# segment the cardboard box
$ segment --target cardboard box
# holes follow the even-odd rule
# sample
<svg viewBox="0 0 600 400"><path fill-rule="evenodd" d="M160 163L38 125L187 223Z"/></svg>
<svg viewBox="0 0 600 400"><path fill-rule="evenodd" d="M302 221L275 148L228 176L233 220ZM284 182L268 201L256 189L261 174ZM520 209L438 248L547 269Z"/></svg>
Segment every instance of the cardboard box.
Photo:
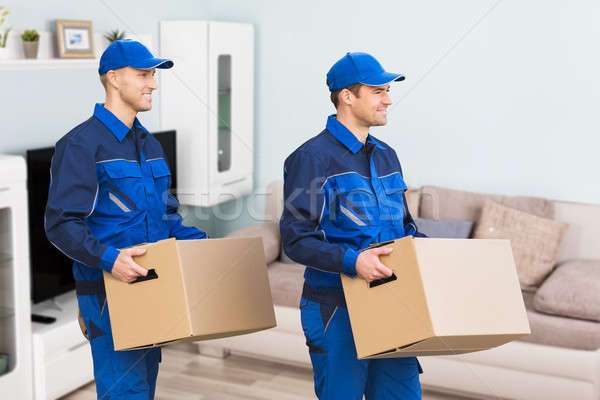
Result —
<svg viewBox="0 0 600 400"><path fill-rule="evenodd" d="M405 237L388 243L395 249L390 255L380 257L382 262L393 270L396 279L379 285L372 285L361 279L342 276L342 280L358 358L383 358L466 353L495 347L529 334L530 330L509 240L489 239L441 239Z"/></svg>
<svg viewBox="0 0 600 400"><path fill-rule="evenodd" d="M183 240L168 239L154 243L138 246L147 249L146 255L134 258L136 262L145 268L156 272L157 278L130 284L119 281L105 271L104 278L115 350L120 350L156 346L184 340L191 341L210 339L244 334L274 327L276 323L261 237L217 239Z"/></svg>

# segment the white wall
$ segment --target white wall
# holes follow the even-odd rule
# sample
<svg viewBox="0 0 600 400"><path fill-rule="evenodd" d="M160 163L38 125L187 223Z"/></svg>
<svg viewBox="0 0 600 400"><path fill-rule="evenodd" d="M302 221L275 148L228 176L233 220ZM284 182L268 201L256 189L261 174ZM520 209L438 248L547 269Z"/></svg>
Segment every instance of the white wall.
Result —
<svg viewBox="0 0 600 400"><path fill-rule="evenodd" d="M368 51L376 55L387 69L406 74L407 80L394 86L392 107L388 127L374 129L373 133L397 148L410 185L434 184L484 192L531 195L567 200L600 203L600 181L594 177L598 169L599 119L594 109L600 105L600 54L597 49L600 32L600 3L592 1L530 1L432 0L422 1L248 2L222 0L209 11L213 18L253 21L257 27L257 180L261 186L280 176L282 161L295 147L323 128L326 115L332 111L324 81L328 67L347 51Z"/></svg>
<svg viewBox="0 0 600 400"><path fill-rule="evenodd" d="M92 19L98 32L128 25L138 32L154 34L154 43L158 43L158 21L162 19L212 19L255 23L256 32L255 133L256 189L263 189L270 180L281 179L283 159L297 146L323 129L327 115L333 112L324 80L328 68L347 51L368 51L378 57L386 69L406 74L408 80L394 85L392 93L394 101L387 126L373 130L373 134L397 148L409 185L433 184L484 192L530 195L600 204L600 181L594 177L600 166L598 159L600 121L595 109L600 105L600 54L597 47L600 37L600 4L596 1L441 0L368 2L355 0L315 1L237 0L128 2L83 0L76 3L64 1L34 1L36 13L31 14L31 4L6 4L13 9L12 26L19 31L33 27L47 31L55 18ZM101 99L102 92L93 73L47 72L1 72L0 77L1 152L20 152L34 145L49 145L90 113L93 102ZM251 221L245 212L237 221L209 221L219 235ZM159 128L155 110L141 117L151 130ZM239 208L235 202L224 206L224 210Z"/></svg>

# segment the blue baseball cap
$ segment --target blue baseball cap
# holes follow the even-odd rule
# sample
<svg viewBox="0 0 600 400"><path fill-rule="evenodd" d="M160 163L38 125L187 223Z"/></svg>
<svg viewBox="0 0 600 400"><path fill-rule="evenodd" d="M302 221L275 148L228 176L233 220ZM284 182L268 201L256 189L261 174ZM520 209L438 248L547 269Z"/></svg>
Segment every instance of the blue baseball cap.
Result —
<svg viewBox="0 0 600 400"><path fill-rule="evenodd" d="M378 61L372 55L365 53L357 52L351 53L349 52L334 64L327 73L327 83L331 92L342 89L356 83L359 83L370 86L375 86L384 85L393 81L401 81L405 79L403 75L394 73L386 72Z"/></svg>
<svg viewBox="0 0 600 400"><path fill-rule="evenodd" d="M117 40L110 44L103 53L100 59L98 72L100 76L110 70L114 70L129 66L136 69L143 69L158 68L167 69L173 67L174 64L172 60L166 59L155 58L149 50L140 42L127 39Z"/></svg>

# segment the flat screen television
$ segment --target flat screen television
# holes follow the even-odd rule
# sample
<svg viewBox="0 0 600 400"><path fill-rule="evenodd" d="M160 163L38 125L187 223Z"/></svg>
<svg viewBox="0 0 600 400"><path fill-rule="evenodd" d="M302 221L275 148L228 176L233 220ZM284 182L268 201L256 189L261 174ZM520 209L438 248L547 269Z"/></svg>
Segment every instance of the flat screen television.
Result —
<svg viewBox="0 0 600 400"><path fill-rule="evenodd" d="M45 209L48 198L48 191L50 180L49 174L52 157L54 153L54 146L27 151L28 199L29 221L29 232L31 275L31 295L33 303L38 303L62 294L74 289L74 281L72 273L72 261L49 242L45 234L44 225L44 219ZM177 185L176 154L176 137L175 130L152 133L154 137L161 143L165 154L167 163L171 171L172 191Z"/></svg>

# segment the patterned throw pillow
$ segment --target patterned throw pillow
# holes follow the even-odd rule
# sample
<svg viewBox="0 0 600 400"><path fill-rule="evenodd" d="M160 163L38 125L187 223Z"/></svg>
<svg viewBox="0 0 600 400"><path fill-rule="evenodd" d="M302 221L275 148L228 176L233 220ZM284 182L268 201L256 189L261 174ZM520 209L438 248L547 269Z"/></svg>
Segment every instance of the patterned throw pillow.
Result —
<svg viewBox="0 0 600 400"><path fill-rule="evenodd" d="M474 238L499 238L510 239L522 290L535 291L551 271L556 261L560 244L568 225L565 223L539 217L486 200L475 230Z"/></svg>

